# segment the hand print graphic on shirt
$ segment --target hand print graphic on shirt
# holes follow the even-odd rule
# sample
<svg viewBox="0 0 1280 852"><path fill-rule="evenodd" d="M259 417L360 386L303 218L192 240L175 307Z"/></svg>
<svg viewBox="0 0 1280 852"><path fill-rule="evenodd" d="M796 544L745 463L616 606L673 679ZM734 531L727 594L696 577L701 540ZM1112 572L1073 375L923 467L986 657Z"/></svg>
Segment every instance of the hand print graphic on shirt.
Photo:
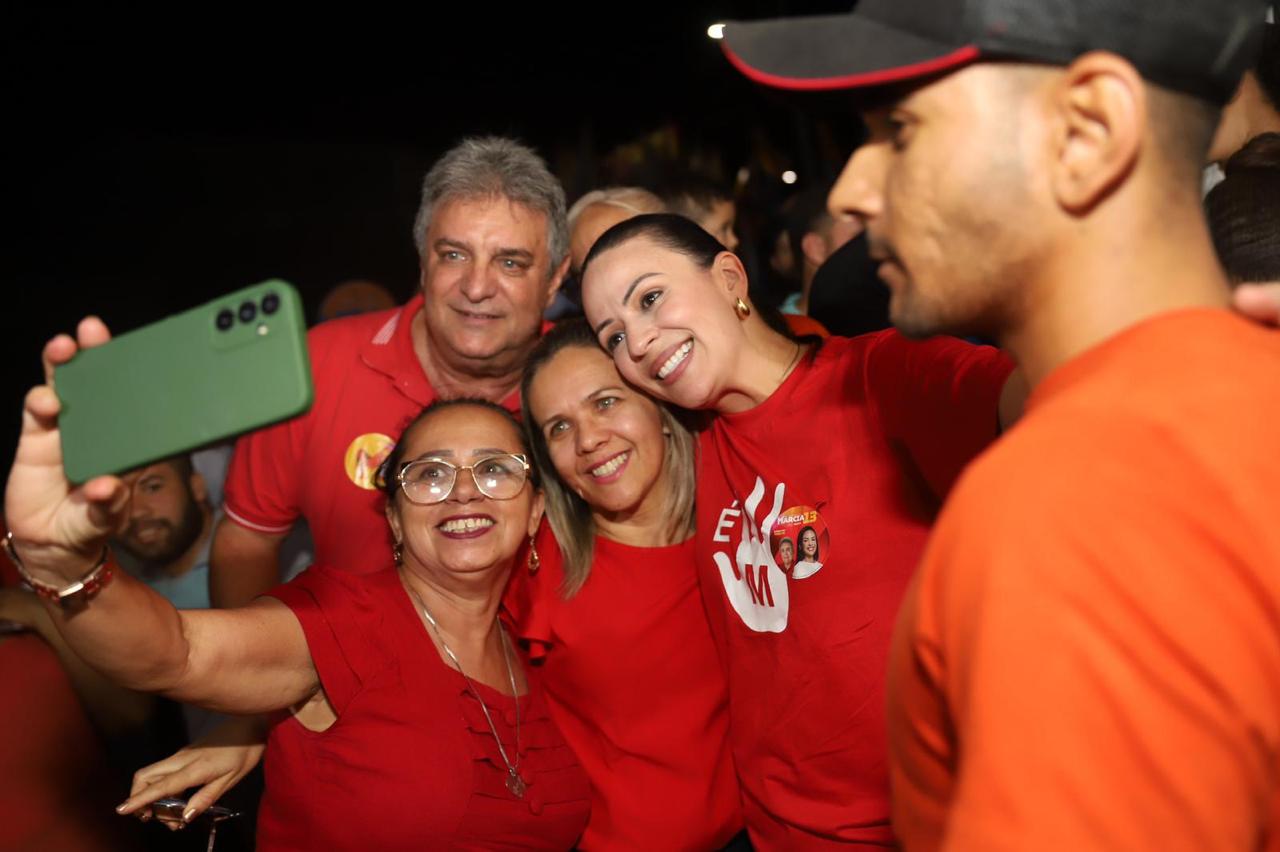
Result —
<svg viewBox="0 0 1280 852"><path fill-rule="evenodd" d="M772 508L757 526L755 517L766 490L763 480L759 476L741 511L736 501L722 512L713 534L713 541L733 543L728 531L740 518L741 536L732 561L727 553L716 551L713 555L732 608L752 631L779 633L785 631L788 622L789 602L788 580L775 561L769 545L768 532L784 507L785 483L779 483L774 490Z"/></svg>

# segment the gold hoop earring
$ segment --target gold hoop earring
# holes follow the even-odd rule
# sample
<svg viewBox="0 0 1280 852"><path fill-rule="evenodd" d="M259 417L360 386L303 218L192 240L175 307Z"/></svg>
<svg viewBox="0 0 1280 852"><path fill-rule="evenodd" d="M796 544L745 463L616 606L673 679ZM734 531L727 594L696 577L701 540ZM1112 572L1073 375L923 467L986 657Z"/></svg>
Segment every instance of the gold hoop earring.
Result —
<svg viewBox="0 0 1280 852"><path fill-rule="evenodd" d="M527 567L530 575L536 574L540 567L541 561L538 553L536 547L534 536L531 535L529 541L529 550L527 560Z"/></svg>
<svg viewBox="0 0 1280 852"><path fill-rule="evenodd" d="M751 315L751 307L740 297L738 297L734 307L740 320L745 320Z"/></svg>

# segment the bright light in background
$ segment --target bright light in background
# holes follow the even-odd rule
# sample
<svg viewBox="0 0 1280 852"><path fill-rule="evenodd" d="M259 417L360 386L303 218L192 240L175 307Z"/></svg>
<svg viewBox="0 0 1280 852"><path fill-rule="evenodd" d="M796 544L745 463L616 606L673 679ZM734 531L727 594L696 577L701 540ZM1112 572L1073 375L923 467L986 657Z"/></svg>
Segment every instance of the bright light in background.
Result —
<svg viewBox="0 0 1280 852"><path fill-rule="evenodd" d="M748 168L744 166L739 169L736 176L737 183L740 185L745 185L748 181L750 177L750 172Z"/></svg>
<svg viewBox="0 0 1280 852"><path fill-rule="evenodd" d="M795 171L787 170L782 173L781 178L784 184L791 185L797 182L798 177Z"/></svg>
<svg viewBox="0 0 1280 852"><path fill-rule="evenodd" d="M719 40L723 38L725 25L722 23L716 23L709 26L707 30L707 34L711 39Z"/></svg>

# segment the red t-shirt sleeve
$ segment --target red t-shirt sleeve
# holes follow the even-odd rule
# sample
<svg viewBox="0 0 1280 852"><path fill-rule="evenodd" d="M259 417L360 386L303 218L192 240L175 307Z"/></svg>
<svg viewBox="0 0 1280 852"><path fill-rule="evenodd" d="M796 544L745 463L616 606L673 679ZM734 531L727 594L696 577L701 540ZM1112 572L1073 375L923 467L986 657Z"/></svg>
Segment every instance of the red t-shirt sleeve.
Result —
<svg viewBox="0 0 1280 852"><path fill-rule="evenodd" d="M290 609L301 624L312 659L327 697L335 712L340 715L360 688L362 681L360 671L369 652L360 640L364 630L352 626L353 610L351 596L363 597L352 575L319 566L312 566L289 582L276 587L266 594L281 601Z"/></svg>
<svg viewBox="0 0 1280 852"><path fill-rule="evenodd" d="M301 469L301 443L293 420L277 424L243 436L237 440L225 483L224 511L229 518L248 529L270 534L287 533L301 513L298 502L299 484L297 480Z"/></svg>
<svg viewBox="0 0 1280 852"><path fill-rule="evenodd" d="M944 498L966 465L993 441L999 432L999 403L1002 390L1014 366L1010 359L994 347L970 344L957 338L942 336L923 341L911 341L895 331L878 332L870 344L864 363L867 393L888 439L902 446L938 498Z"/></svg>

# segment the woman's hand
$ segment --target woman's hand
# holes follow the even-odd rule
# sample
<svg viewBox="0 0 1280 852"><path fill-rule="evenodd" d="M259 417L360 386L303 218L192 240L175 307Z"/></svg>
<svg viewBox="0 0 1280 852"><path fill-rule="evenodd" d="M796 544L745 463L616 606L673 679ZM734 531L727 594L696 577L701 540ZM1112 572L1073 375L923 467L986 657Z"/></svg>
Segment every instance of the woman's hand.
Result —
<svg viewBox="0 0 1280 852"><path fill-rule="evenodd" d="M137 771L134 776L129 798L115 809L122 815L135 814L144 821L151 818L150 804L164 797L179 796L192 787L201 788L189 798L182 824L168 824L171 829L180 828L210 807L228 790L245 777L260 760L264 750L265 733L260 717L231 719L216 728L205 737L171 756Z"/></svg>
<svg viewBox="0 0 1280 852"><path fill-rule="evenodd" d="M53 387L53 368L71 360L79 350L108 343L110 333L100 319L91 317L80 321L75 341L69 335L59 335L46 344L43 353L45 383L26 394L21 435L5 494L5 517L27 571L38 579L53 585L65 585L84 575L98 559L107 538L118 528L127 509L128 491L118 478L109 476L97 477L75 488L66 479L57 420L61 405Z"/></svg>

